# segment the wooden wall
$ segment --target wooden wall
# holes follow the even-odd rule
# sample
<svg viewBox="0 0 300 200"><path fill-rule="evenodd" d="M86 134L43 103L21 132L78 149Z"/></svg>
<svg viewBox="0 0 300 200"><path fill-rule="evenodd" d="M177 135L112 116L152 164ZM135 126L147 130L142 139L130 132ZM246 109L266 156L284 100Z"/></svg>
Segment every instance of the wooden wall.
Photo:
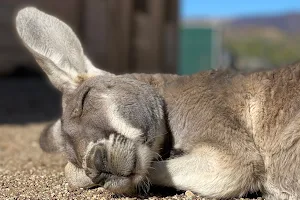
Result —
<svg viewBox="0 0 300 200"><path fill-rule="evenodd" d="M153 73L157 72L170 73L176 73L177 58L178 30L178 0L63 0L0 0L0 23L1 27L0 36L0 73L10 72L17 66L32 66L36 69L36 65L32 58L22 45L16 36L14 25L14 17L17 10L26 5L31 5L36 7L60 18L72 27L83 43L84 49L95 65L114 73L139 72Z"/></svg>

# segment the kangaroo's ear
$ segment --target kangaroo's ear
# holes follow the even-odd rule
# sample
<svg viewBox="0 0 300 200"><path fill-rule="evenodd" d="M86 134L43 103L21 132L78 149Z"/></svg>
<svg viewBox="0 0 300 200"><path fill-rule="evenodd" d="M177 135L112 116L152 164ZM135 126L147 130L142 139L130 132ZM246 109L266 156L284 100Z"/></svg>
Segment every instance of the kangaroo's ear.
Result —
<svg viewBox="0 0 300 200"><path fill-rule="evenodd" d="M23 9L22 9L17 13L16 24L17 32L25 45L33 55L38 63L48 76L50 80L56 88L63 92L69 92L75 89L83 79L93 76L102 75L111 75L111 74L96 68L84 54L80 41L70 27L58 19L32 7L28 7Z"/></svg>
<svg viewBox="0 0 300 200"><path fill-rule="evenodd" d="M40 144L41 149L46 152L51 153L63 152L64 148L64 139L62 134L61 125L61 120L59 120L54 123L46 127L44 130L41 134L39 142Z"/></svg>

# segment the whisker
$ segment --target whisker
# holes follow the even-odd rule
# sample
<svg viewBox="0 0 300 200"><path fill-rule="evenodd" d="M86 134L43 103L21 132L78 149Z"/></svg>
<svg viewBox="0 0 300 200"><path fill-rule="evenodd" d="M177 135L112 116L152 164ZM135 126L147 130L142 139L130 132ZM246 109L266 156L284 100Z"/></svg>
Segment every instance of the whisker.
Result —
<svg viewBox="0 0 300 200"><path fill-rule="evenodd" d="M161 135L156 135L149 138L148 139L146 143L147 144L148 144L154 139L158 137L164 136L168 134L166 133L165 133Z"/></svg>
<svg viewBox="0 0 300 200"><path fill-rule="evenodd" d="M148 176L145 176L145 178L146 178L149 185L150 187L152 184Z"/></svg>
<svg viewBox="0 0 300 200"><path fill-rule="evenodd" d="M158 153L153 151L151 152L157 156L157 160L163 160L161 155Z"/></svg>
<svg viewBox="0 0 300 200"><path fill-rule="evenodd" d="M147 168L155 170L155 168L151 166L150 166Z"/></svg>
<svg viewBox="0 0 300 200"><path fill-rule="evenodd" d="M143 188L143 193L146 194L147 194L146 185L145 181L143 184L142 190Z"/></svg>
<svg viewBox="0 0 300 200"><path fill-rule="evenodd" d="M149 191L147 185L147 184L144 179L139 186L139 193L142 195L147 195L148 191Z"/></svg>
<svg viewBox="0 0 300 200"><path fill-rule="evenodd" d="M146 175L145 180L146 193L148 193L150 190L151 184L149 179Z"/></svg>
<svg viewBox="0 0 300 200"><path fill-rule="evenodd" d="M141 186L142 184L141 182L138 186L137 184L138 192L138 194L142 195L142 191L141 187L143 186Z"/></svg>

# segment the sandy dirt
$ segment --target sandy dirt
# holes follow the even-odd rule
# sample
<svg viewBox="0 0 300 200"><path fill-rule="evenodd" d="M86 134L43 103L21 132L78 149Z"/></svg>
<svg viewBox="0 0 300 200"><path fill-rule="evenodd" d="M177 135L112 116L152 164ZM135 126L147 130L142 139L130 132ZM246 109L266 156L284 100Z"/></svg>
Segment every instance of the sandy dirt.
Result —
<svg viewBox="0 0 300 200"><path fill-rule="evenodd" d="M60 109L59 100L60 96L56 91L43 81L39 79L22 79L14 80L8 79L6 80L0 79L0 92L5 95L1 96L0 101L0 199L83 199L129 199L125 197L115 195L101 188L86 190L81 189L77 190L70 190L63 174L63 172L66 161L61 155L56 155L44 153L40 148L38 142L39 134L49 122L59 115ZM152 193L147 199L203 199L190 192L176 194L172 193L167 196L163 188L159 193ZM141 197L131 199L141 199Z"/></svg>

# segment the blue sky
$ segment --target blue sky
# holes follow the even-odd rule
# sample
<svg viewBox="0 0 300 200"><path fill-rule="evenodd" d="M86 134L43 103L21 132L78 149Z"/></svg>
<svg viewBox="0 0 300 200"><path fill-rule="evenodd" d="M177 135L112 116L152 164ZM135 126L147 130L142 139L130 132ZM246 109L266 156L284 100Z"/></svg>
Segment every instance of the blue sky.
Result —
<svg viewBox="0 0 300 200"><path fill-rule="evenodd" d="M228 17L243 16L259 14L269 14L280 13L288 11L300 11L300 0L181 0L181 17L183 18L198 17L196 16L205 17Z"/></svg>

